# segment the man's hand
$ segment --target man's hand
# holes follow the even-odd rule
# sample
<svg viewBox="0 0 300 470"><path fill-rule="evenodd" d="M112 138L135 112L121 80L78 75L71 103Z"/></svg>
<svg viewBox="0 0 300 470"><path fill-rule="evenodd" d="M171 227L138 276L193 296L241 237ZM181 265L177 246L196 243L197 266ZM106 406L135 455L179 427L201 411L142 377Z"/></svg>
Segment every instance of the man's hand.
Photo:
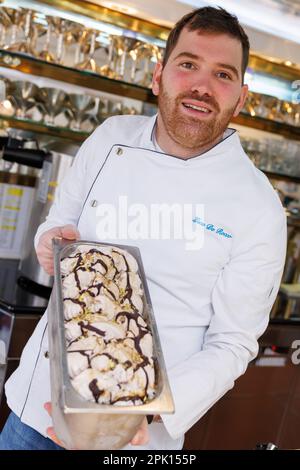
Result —
<svg viewBox="0 0 300 470"><path fill-rule="evenodd" d="M141 425L137 432L133 438L130 442L130 444L138 446L139 445L144 445L148 443L149 439L149 434L148 425L146 417L143 420ZM63 447L63 445L58 439L54 431L54 427L50 427L48 428L47 429L47 433L48 437L58 445L62 447ZM45 409L51 417L52 410L51 403L47 402L44 406Z"/></svg>
<svg viewBox="0 0 300 470"><path fill-rule="evenodd" d="M130 444L135 445L144 445L148 443L149 441L149 432L148 425L146 417L143 420L141 425L137 432L133 438L130 442Z"/></svg>
<svg viewBox="0 0 300 470"><path fill-rule="evenodd" d="M54 431L54 428L52 427L48 427L46 431L49 438L58 445L62 447L64 447L60 440L57 437ZM52 416L52 406L50 402L48 402L44 404L45 411L46 410L50 417Z"/></svg>
<svg viewBox="0 0 300 470"><path fill-rule="evenodd" d="M37 257L40 264L49 275L53 275L54 271L52 241L53 237L61 237L68 240L77 240L81 237L75 225L66 225L59 227L55 227L47 231L40 236L39 242L36 251Z"/></svg>

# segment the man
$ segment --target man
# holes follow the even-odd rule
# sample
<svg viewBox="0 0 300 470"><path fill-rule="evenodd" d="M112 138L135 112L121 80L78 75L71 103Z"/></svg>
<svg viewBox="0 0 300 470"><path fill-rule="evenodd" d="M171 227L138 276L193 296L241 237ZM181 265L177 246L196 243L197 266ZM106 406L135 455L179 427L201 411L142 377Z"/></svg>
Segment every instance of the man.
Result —
<svg viewBox="0 0 300 470"><path fill-rule="evenodd" d="M40 226L35 241L39 261L48 273L53 273L52 237L58 235L68 239L83 239L135 245L140 248L153 305L175 404L175 415L161 416L162 422L144 423L132 443L146 449L179 449L183 447L184 434L218 400L227 392L257 354L258 348L257 339L267 327L269 313L278 291L285 257L286 237L286 222L283 209L275 192L264 175L255 168L243 151L236 131L227 128L232 117L238 115L246 99L247 87L243 82L249 51L248 38L235 17L222 9L206 7L195 11L180 20L170 34L163 63L156 66L153 79L153 93L158 96L159 114L151 118L132 116L113 117L105 121L82 146L68 175L59 189L55 202L45 223ZM49 448L51 441L46 439L46 429L52 421L42 408L44 402L50 402L49 365L44 355L47 350L47 321L44 316L24 350L20 365L6 385L7 402L14 412L11 416L15 426L21 426L23 436L32 431L39 444L26 443L33 448ZM160 226L162 211L153 217L153 211L157 206L177 211L169 232ZM2 446L24 448L24 444L8 438L8 431L3 430ZM128 220L140 214L140 219ZM115 226L122 219L123 226ZM50 428L50 437L55 438Z"/></svg>

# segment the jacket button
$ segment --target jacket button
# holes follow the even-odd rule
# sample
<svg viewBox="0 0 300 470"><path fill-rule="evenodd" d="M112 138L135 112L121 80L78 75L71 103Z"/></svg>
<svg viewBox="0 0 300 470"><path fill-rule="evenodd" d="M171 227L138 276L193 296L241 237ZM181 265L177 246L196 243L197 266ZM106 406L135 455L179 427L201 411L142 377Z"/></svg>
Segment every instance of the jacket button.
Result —
<svg viewBox="0 0 300 470"><path fill-rule="evenodd" d="M120 156L123 154L123 149L119 147L118 147L116 151L117 155Z"/></svg>
<svg viewBox="0 0 300 470"><path fill-rule="evenodd" d="M47 360L49 357L49 353L47 350L44 354L44 356Z"/></svg>
<svg viewBox="0 0 300 470"><path fill-rule="evenodd" d="M98 201L96 200L91 200L90 202L90 206L93 207L97 207L98 203Z"/></svg>

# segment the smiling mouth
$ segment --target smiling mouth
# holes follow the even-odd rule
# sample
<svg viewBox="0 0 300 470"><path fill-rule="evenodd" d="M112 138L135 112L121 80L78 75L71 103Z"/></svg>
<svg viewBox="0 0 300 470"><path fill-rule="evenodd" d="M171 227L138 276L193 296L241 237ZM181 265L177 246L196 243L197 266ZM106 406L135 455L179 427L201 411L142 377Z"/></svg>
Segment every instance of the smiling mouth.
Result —
<svg viewBox="0 0 300 470"><path fill-rule="evenodd" d="M210 114L212 111L204 107L191 104L183 103L182 103L184 107L188 109L192 109L199 112L206 114Z"/></svg>

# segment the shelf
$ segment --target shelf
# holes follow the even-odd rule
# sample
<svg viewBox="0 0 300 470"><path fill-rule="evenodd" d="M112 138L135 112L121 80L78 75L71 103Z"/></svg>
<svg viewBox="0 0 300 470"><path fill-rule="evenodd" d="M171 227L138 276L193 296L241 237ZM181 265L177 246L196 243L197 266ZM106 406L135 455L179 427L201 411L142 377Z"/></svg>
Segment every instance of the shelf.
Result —
<svg viewBox="0 0 300 470"><path fill-rule="evenodd" d="M3 116L0 115L0 119L3 123L3 127L10 127L27 131L45 134L60 138L75 141L79 143L84 141L90 134L89 132L71 130L71 129L64 128L52 126L48 126L44 124L25 119ZM294 176L271 172L270 171L260 170L265 173L268 178L273 179L282 180L290 182L300 183L300 176Z"/></svg>
<svg viewBox="0 0 300 470"><path fill-rule="evenodd" d="M290 227L292 227L298 231L300 228L300 218L298 217L288 215L287 220L287 225ZM300 321L300 316L299 318L299 323Z"/></svg>
<svg viewBox="0 0 300 470"><path fill-rule="evenodd" d="M248 127L250 127L264 131L272 133L279 134L290 139L296 140L300 140L300 127L290 125L270 120L256 116L254 117L250 115L244 113L240 113L237 117L233 118L231 122Z"/></svg>
<svg viewBox="0 0 300 470"><path fill-rule="evenodd" d="M53 126L48 126L42 123L37 122L26 119L22 119L13 117L4 116L0 115L1 127L7 128L8 127L16 129L20 129L26 131L44 134L64 139L75 141L80 143L84 141L88 137L90 133L81 131L77 131L65 128Z"/></svg>
<svg viewBox="0 0 300 470"><path fill-rule="evenodd" d="M294 64L290 65L287 65L281 60L264 56L261 54L255 53L250 53L248 66L256 71L282 78L289 81L294 81L300 77L300 67Z"/></svg>
<svg viewBox="0 0 300 470"><path fill-rule="evenodd" d="M81 71L71 68L46 62L26 55L0 50L0 65L8 68L18 70L30 74L53 79L105 92L146 102L153 104L157 104L157 99L152 93L151 89L109 78L87 71ZM265 131L282 135L290 139L300 140L300 127L293 126L283 123L281 123L256 116L254 117L241 113L237 117L232 119L233 123L250 127Z"/></svg>
<svg viewBox="0 0 300 470"><path fill-rule="evenodd" d="M7 128L9 127L26 131L44 134L63 139L75 141L79 143L83 142L90 134L90 132L82 131L76 131L71 129L53 126L46 125L42 123L33 121L28 119L23 119L19 118L0 115L0 122L3 124L0 127ZM300 176L294 176L277 173L269 171L261 170L265 173L268 178L287 181L289 182L300 183Z"/></svg>
<svg viewBox="0 0 300 470"><path fill-rule="evenodd" d="M86 16L98 21L114 25L126 30L130 30L136 32L166 41L171 29L171 25L164 25L153 23L145 19L132 16L123 12L117 11L94 3L88 0L39 0L40 3L75 14ZM253 68L258 71L293 81L300 77L300 67L293 64L288 65L282 60L256 53L250 51L249 62L249 67Z"/></svg>
<svg viewBox="0 0 300 470"><path fill-rule="evenodd" d="M154 23L144 19L132 16L123 12L114 10L110 8L96 4L88 0L39 0L39 3L45 4L53 8L92 18L94 20L114 25L126 30L130 30L139 33L160 39L166 41L171 28Z"/></svg>
<svg viewBox="0 0 300 470"><path fill-rule="evenodd" d="M277 173L272 172L263 170L260 171L263 171L269 179L281 180L289 182L293 182L299 184L300 182L300 176L294 176Z"/></svg>
<svg viewBox="0 0 300 470"><path fill-rule="evenodd" d="M90 71L83 71L68 67L43 61L25 54L15 53L0 49L0 66L20 71L24 73L57 80L96 90L134 99L150 103L156 103L156 98L152 93L151 89L105 77Z"/></svg>
<svg viewBox="0 0 300 470"><path fill-rule="evenodd" d="M171 30L172 23L168 22L164 25L151 22L140 17L135 17L123 12L117 10L117 5L115 5L115 11L113 1L110 9L97 3L86 0L39 0L39 2L57 9L66 11L76 15L81 15L92 18L97 21L113 25L126 30L129 30L146 35L166 41ZM293 81L300 77L300 67L295 64L288 64L283 60L250 51L249 62L249 67L261 72Z"/></svg>

